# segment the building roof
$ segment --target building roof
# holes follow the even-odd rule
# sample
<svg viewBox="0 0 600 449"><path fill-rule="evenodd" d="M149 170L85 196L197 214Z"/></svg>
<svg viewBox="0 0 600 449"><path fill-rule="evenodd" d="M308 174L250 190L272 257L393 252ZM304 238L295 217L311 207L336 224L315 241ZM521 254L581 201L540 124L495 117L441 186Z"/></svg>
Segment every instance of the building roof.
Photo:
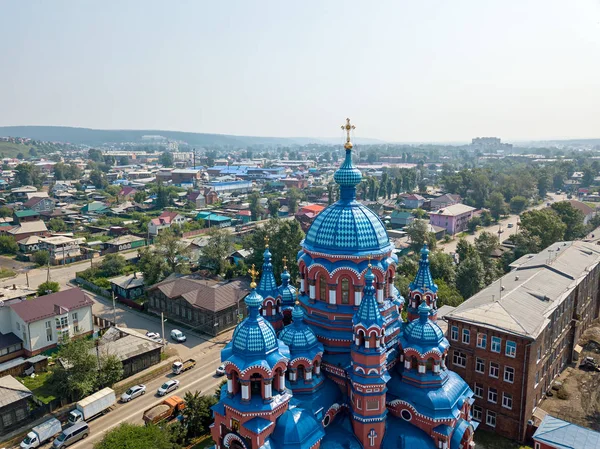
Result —
<svg viewBox="0 0 600 449"><path fill-rule="evenodd" d="M571 199L573 200L568 200L572 207L582 212L584 216L588 216L594 213L594 209L588 205L580 201Z"/></svg>
<svg viewBox="0 0 600 449"><path fill-rule="evenodd" d="M404 194L400 196L406 200L414 200L423 201L426 199L422 196L417 194Z"/></svg>
<svg viewBox="0 0 600 449"><path fill-rule="evenodd" d="M546 443L560 449L600 449L600 433L548 415L547 414L533 436L534 441L542 443Z"/></svg>
<svg viewBox="0 0 600 449"><path fill-rule="evenodd" d="M139 272L133 274L116 277L110 279L110 283L118 286L124 289L128 289L132 288L143 287L144 285L144 280L143 273Z"/></svg>
<svg viewBox="0 0 600 449"><path fill-rule="evenodd" d="M40 212L29 209L25 209L23 210L19 210L14 212L14 215L18 218L25 218L27 217L38 216Z"/></svg>
<svg viewBox="0 0 600 449"><path fill-rule="evenodd" d="M16 402L33 396L32 392L20 382L11 375L0 377L0 409Z"/></svg>
<svg viewBox="0 0 600 449"><path fill-rule="evenodd" d="M13 333L11 332L5 333L7 334L0 333L0 349L6 348L16 344L22 343L22 340Z"/></svg>
<svg viewBox="0 0 600 449"><path fill-rule="evenodd" d="M273 267L271 261L271 254L267 244L267 247L263 253L264 263L263 263L261 276L257 287L256 288L257 292L264 298L270 297L275 299L278 295L278 290L277 283L274 276L273 271Z"/></svg>
<svg viewBox="0 0 600 449"><path fill-rule="evenodd" d="M129 234L125 234L127 235L122 235L115 238L106 242L106 244L115 245L121 245L129 243L136 242L141 240L145 240L144 238Z"/></svg>
<svg viewBox="0 0 600 449"><path fill-rule="evenodd" d="M128 328L110 327L100 339L99 350L102 354L115 355L119 360L124 361L133 357L155 350L160 349L162 345L146 336ZM96 355L96 348L89 351Z"/></svg>
<svg viewBox="0 0 600 449"><path fill-rule="evenodd" d="M431 214L439 215L444 216L456 216L460 215L476 210L476 208L462 204L463 203L459 203L449 206L445 207L436 211L432 211Z"/></svg>
<svg viewBox="0 0 600 449"><path fill-rule="evenodd" d="M229 281L218 281L200 278L193 275L176 277L165 280L151 287L149 290L158 289L169 298L173 298L182 297L192 305L198 307L215 312L225 309L237 303L244 297L249 286L247 279L236 279Z"/></svg>
<svg viewBox="0 0 600 449"><path fill-rule="evenodd" d="M383 327L384 320L380 312L379 305L375 297L375 288L373 284L375 278L369 263L369 266L365 275L365 284L363 292L363 297L358 309L353 317L353 323L356 325L362 325L365 329L369 329L372 326Z"/></svg>
<svg viewBox="0 0 600 449"><path fill-rule="evenodd" d="M71 288L66 290L36 298L15 303L9 304L9 307L22 319L27 323L37 321L70 311L85 307L91 307L94 303L80 288ZM57 311L55 305L61 308L60 312Z"/></svg>
<svg viewBox="0 0 600 449"><path fill-rule="evenodd" d="M511 264L513 270L464 302L446 316L450 318L485 326L524 337L535 339L547 325L551 314L577 286L581 279L587 275L600 261L600 249L596 244L580 241L556 243L537 254L524 256Z"/></svg>
<svg viewBox="0 0 600 449"><path fill-rule="evenodd" d="M64 236L55 236L51 237L46 237L41 239L40 241L49 244L53 245L57 245L75 242L77 242L77 239L72 238Z"/></svg>
<svg viewBox="0 0 600 449"><path fill-rule="evenodd" d="M412 291L419 290L422 294L428 291L437 292L438 288L434 282L431 275L430 268L430 263L428 259L429 253L426 243L421 250L421 257L419 263L419 268L414 280L408 285Z"/></svg>
<svg viewBox="0 0 600 449"><path fill-rule="evenodd" d="M163 211L160 216L151 220L151 223L157 225L162 225L171 224L180 214L176 212L172 211Z"/></svg>
<svg viewBox="0 0 600 449"><path fill-rule="evenodd" d="M52 201L51 199L46 196L47 197L35 196L31 198L28 201L23 204L24 207L29 208L34 206L41 202L41 201L46 200Z"/></svg>
<svg viewBox="0 0 600 449"><path fill-rule="evenodd" d="M317 214L324 210L325 206L317 204L308 204L310 205L303 206L302 209L303 212L311 212Z"/></svg>
<svg viewBox="0 0 600 449"><path fill-rule="evenodd" d="M24 222L17 226L7 231L7 232L16 237L22 234L47 232L48 231L45 223L40 220L36 220L38 221Z"/></svg>
<svg viewBox="0 0 600 449"><path fill-rule="evenodd" d="M19 241L19 244L26 245L38 244L45 239L43 238L45 237L35 236L37 235L33 235L31 236L26 238Z"/></svg>

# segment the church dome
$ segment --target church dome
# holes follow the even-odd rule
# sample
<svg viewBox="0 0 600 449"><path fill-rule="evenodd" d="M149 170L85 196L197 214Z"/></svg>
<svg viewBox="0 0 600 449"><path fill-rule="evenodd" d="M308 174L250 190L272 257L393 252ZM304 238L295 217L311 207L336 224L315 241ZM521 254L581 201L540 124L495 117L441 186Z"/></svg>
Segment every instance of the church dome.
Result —
<svg viewBox="0 0 600 449"><path fill-rule="evenodd" d="M430 345L437 346L444 340L444 336L443 332L438 325L434 323L429 319L429 315L431 308L424 302L422 302L418 309L420 317L410 322L404 329L404 336L407 341L424 346Z"/></svg>
<svg viewBox="0 0 600 449"><path fill-rule="evenodd" d="M246 319L236 327L232 339L232 345L233 353L245 356L252 354L266 354L278 348L278 344L275 331L271 324L258 315L258 309L262 303L263 299L254 288L249 295L245 298L246 305L250 313Z"/></svg>
<svg viewBox="0 0 600 449"><path fill-rule="evenodd" d="M314 418L311 413L301 408L296 407L285 411L276 422L276 426L271 438L276 445L276 447L296 449L312 447L325 436L322 426Z"/></svg>
<svg viewBox="0 0 600 449"><path fill-rule="evenodd" d="M296 352L305 351L318 344L318 341L312 329L303 321L304 313L300 305L296 305L292 312L293 323L285 327L281 332L278 338L287 345L292 353Z"/></svg>
<svg viewBox="0 0 600 449"><path fill-rule="evenodd" d="M279 293L282 299L282 304L285 306L289 306L293 305L296 298L297 290L294 286L289 283L291 277L286 267L284 267L284 271L281 275L282 285L278 287Z"/></svg>

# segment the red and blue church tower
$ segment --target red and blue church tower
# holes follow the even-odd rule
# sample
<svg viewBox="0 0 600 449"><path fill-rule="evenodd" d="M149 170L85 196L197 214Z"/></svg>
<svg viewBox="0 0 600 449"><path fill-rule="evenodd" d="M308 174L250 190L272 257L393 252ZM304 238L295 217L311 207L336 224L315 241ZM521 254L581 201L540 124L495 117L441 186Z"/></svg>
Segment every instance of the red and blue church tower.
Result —
<svg viewBox="0 0 600 449"><path fill-rule="evenodd" d="M474 447L473 436L476 424L471 417L473 394L465 381L446 367L449 343L437 323L437 288L429 271L428 248L422 248L418 271L406 302L394 285L397 257L384 225L376 214L356 200L356 187L362 179L361 172L353 165L350 133L353 128L348 119L343 128L347 133L344 161L333 177L340 188L340 199L319 214L308 231L298 254L300 285L297 291L291 283L288 271L284 269L281 286L276 284L271 263L272 256L267 245L260 279L246 298L248 317L237 326L232 339L221 353L226 367L227 385L223 387L220 401L213 409L215 421L210 431L218 449L308 449L322 447L326 449L396 449L466 449ZM406 305L408 320L402 321L401 311Z"/></svg>

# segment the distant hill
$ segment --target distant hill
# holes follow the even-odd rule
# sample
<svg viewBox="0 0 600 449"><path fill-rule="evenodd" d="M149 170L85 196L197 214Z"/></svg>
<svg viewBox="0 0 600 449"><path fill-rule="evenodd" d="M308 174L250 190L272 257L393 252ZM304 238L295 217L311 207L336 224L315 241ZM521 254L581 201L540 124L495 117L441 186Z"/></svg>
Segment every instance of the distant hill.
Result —
<svg viewBox="0 0 600 449"><path fill-rule="evenodd" d="M300 137L298 138L258 137L171 131L159 130L103 130L84 128L47 126L8 126L0 128L0 136L25 137L37 140L94 146L127 142L136 143L150 142L142 139L143 136L162 136L170 140L181 141L185 142L192 146L235 146L233 147L256 145L282 145L329 144L331 139L307 138ZM380 142L373 139L361 139L357 142L366 144ZM336 143L340 143L340 139L336 139Z"/></svg>

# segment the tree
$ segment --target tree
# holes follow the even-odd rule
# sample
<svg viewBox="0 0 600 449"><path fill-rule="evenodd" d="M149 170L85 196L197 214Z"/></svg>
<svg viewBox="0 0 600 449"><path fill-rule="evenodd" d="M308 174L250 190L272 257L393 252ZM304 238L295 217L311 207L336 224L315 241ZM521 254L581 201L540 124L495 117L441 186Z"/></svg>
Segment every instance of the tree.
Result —
<svg viewBox="0 0 600 449"><path fill-rule="evenodd" d="M0 236L0 254L16 254L19 249L19 247L14 237L6 235L4 236Z"/></svg>
<svg viewBox="0 0 600 449"><path fill-rule="evenodd" d="M268 207L269 213L271 217L278 217L279 210L280 206L280 202L278 200L274 199L269 199L268 203Z"/></svg>
<svg viewBox="0 0 600 449"><path fill-rule="evenodd" d="M511 212L515 214L519 214L524 211L527 206L528 201L525 197L521 196L515 196L511 198L510 203L510 208Z"/></svg>
<svg viewBox="0 0 600 449"><path fill-rule="evenodd" d="M437 304L438 307L445 305L456 307L465 301L463 297L455 286L451 283L446 282L442 279L435 279L434 283L435 282L438 287L437 295L438 299Z"/></svg>
<svg viewBox="0 0 600 449"><path fill-rule="evenodd" d="M213 420L211 407L215 405L219 400L213 395L201 395L200 391L190 392L189 391L185 393L184 399L186 404L184 411L183 409L184 424L187 428L187 437L192 438L200 436L205 434L209 431L209 427Z"/></svg>
<svg viewBox="0 0 600 449"><path fill-rule="evenodd" d="M554 209L546 208L547 209L525 211L521 216L520 223L521 229L527 231L532 236L537 236L540 240L541 248L545 248L553 243L563 240L567 227L562 221L560 217Z"/></svg>
<svg viewBox="0 0 600 449"><path fill-rule="evenodd" d="M134 202L139 203L140 203L144 202L147 198L147 193L144 191L137 191L134 195Z"/></svg>
<svg viewBox="0 0 600 449"><path fill-rule="evenodd" d="M459 263L468 258L473 256L477 254L475 247L464 238L460 238L457 244L456 248L456 252L459 257Z"/></svg>
<svg viewBox="0 0 600 449"><path fill-rule="evenodd" d="M124 155L119 158L119 165L121 166L125 166L129 164L129 157Z"/></svg>
<svg viewBox="0 0 600 449"><path fill-rule="evenodd" d="M155 240L155 248L156 254L164 260L166 264L169 273L183 273L187 271L189 251L188 247L174 234L168 229L164 229Z"/></svg>
<svg viewBox="0 0 600 449"><path fill-rule="evenodd" d="M66 231L67 227L67 226L63 219L56 217L51 219L48 222L48 228L56 232L62 232Z"/></svg>
<svg viewBox="0 0 600 449"><path fill-rule="evenodd" d="M156 204L157 208L162 209L168 206L170 202L169 194L168 189L161 183L163 182L159 182L157 183L156 192L157 197L156 200Z"/></svg>
<svg viewBox="0 0 600 449"><path fill-rule="evenodd" d="M15 168L16 172L14 181L17 186L33 185L37 187L41 187L46 176L42 174L39 167L28 163L22 163Z"/></svg>
<svg viewBox="0 0 600 449"><path fill-rule="evenodd" d="M434 279L441 279L449 284L453 284L455 280L456 272L453 256L440 251L432 251L429 256L430 268L431 274Z"/></svg>
<svg viewBox="0 0 600 449"><path fill-rule="evenodd" d="M481 225L481 218L478 216L474 216L474 217L470 219L467 223L467 229L469 233L474 234L479 226Z"/></svg>
<svg viewBox="0 0 600 449"><path fill-rule="evenodd" d="M427 215L427 214L424 209L418 208L417 208L412 211L412 215L417 218L420 219L424 219Z"/></svg>
<svg viewBox="0 0 600 449"><path fill-rule="evenodd" d="M96 388L100 389L106 387L111 387L116 383L122 379L124 371L122 362L115 354L105 354L100 357L100 368L98 371L96 381Z"/></svg>
<svg viewBox="0 0 600 449"><path fill-rule="evenodd" d="M37 294L38 296L42 296L60 291L60 286L58 282L48 281L50 282L45 282L39 285L37 290Z"/></svg>
<svg viewBox="0 0 600 449"><path fill-rule="evenodd" d="M475 238L475 247L485 267L487 261L490 257L493 251L500 246L500 242L497 236L487 231L483 231L480 235Z"/></svg>
<svg viewBox="0 0 600 449"><path fill-rule="evenodd" d="M3 207L0 207L0 217L4 218L13 216L13 210L5 206L1 206Z"/></svg>
<svg viewBox="0 0 600 449"><path fill-rule="evenodd" d="M97 356L92 351L93 345L91 340L83 339L79 338L70 340L62 343L57 356L61 360L68 363L57 363L53 370L49 381L52 389L57 397L68 399L77 400L92 393L95 389L98 364Z"/></svg>
<svg viewBox="0 0 600 449"><path fill-rule="evenodd" d="M492 218L491 213L487 210L483 210L480 215L481 223L482 226L486 227L490 226L492 222Z"/></svg>
<svg viewBox="0 0 600 449"><path fill-rule="evenodd" d="M499 192L493 192L489 197L488 203L491 215L496 221L503 215L507 215L508 208L503 195Z"/></svg>
<svg viewBox="0 0 600 449"><path fill-rule="evenodd" d="M48 264L50 259L50 255L48 251L44 250L40 250L33 253L32 256L33 261L39 266L45 266Z"/></svg>
<svg viewBox="0 0 600 449"><path fill-rule="evenodd" d="M21 152L17 154L17 159L21 160L25 159L25 155Z"/></svg>
<svg viewBox="0 0 600 449"><path fill-rule="evenodd" d="M513 250L514 254L514 260L515 260L527 254L534 254L539 252L542 248L542 242L539 236L534 236L530 234L527 230L521 230L520 232L512 236L511 239L512 242L515 246Z"/></svg>
<svg viewBox="0 0 600 449"><path fill-rule="evenodd" d="M115 276L122 275L127 264L126 259L122 255L116 254L109 254L104 257L102 261L99 265L99 268L102 273L103 277L109 278Z"/></svg>
<svg viewBox="0 0 600 449"><path fill-rule="evenodd" d="M567 201L552 203L551 208L557 213L561 220L566 226L564 237L565 240L573 240L581 238L585 236L587 232L586 226L584 224L585 215L581 211L573 207L571 203Z"/></svg>
<svg viewBox="0 0 600 449"><path fill-rule="evenodd" d="M250 202L249 208L251 212L251 220L254 221L261 219L264 211L260 201L261 197L258 192L253 192L248 196L249 204Z"/></svg>
<svg viewBox="0 0 600 449"><path fill-rule="evenodd" d="M415 251L419 251L423 246L426 242L428 244L431 250L435 249L436 243L435 233L429 232L429 228L428 224L425 220L415 219L406 228L406 232L411 242L411 246Z"/></svg>
<svg viewBox="0 0 600 449"><path fill-rule="evenodd" d="M159 158L159 164L165 167L173 167L174 162L172 153L168 152L163 152Z"/></svg>
<svg viewBox="0 0 600 449"><path fill-rule="evenodd" d="M34 158L36 158L38 155L37 150L36 152L35 148L31 147L29 150L29 155Z"/></svg>
<svg viewBox="0 0 600 449"><path fill-rule="evenodd" d="M290 215L294 215L297 212L298 208L298 203L302 197L302 193L296 188L290 188L287 192L288 207L289 213Z"/></svg>
<svg viewBox="0 0 600 449"><path fill-rule="evenodd" d="M141 250L138 263L139 271L144 275L144 282L147 287L155 284L162 280L167 270L166 262L158 256L157 252L146 247Z"/></svg>
<svg viewBox="0 0 600 449"><path fill-rule="evenodd" d="M101 151L96 149L92 149L88 150L88 158L91 160L95 162L100 162L104 160L103 156Z"/></svg>
<svg viewBox="0 0 600 449"><path fill-rule="evenodd" d="M456 287L462 296L467 299L469 298L478 292L485 286L484 279L484 266L480 259L478 253L460 262L457 270L456 277Z"/></svg>
<svg viewBox="0 0 600 449"><path fill-rule="evenodd" d="M232 252L234 247L233 242L233 238L230 232L226 230L215 228L211 228L208 233L209 241L205 246L201 248L200 255L201 264L212 268L216 274L220 274L224 273L224 269L226 264L227 258Z"/></svg>
<svg viewBox="0 0 600 449"><path fill-rule="evenodd" d="M119 426L109 431L103 436L102 440L95 445L93 449L146 449L150 448L155 449L179 449L181 446L175 442L169 428L160 427L152 425L147 426L125 423L121 423Z"/></svg>
<svg viewBox="0 0 600 449"><path fill-rule="evenodd" d="M91 172L89 176L90 180L90 181L96 188L101 189L106 188L104 187L108 186L108 182L106 178L106 175L101 171L96 169Z"/></svg>
<svg viewBox="0 0 600 449"><path fill-rule="evenodd" d="M425 179L421 179L418 183L418 191L421 193L426 193L427 191L427 182Z"/></svg>

